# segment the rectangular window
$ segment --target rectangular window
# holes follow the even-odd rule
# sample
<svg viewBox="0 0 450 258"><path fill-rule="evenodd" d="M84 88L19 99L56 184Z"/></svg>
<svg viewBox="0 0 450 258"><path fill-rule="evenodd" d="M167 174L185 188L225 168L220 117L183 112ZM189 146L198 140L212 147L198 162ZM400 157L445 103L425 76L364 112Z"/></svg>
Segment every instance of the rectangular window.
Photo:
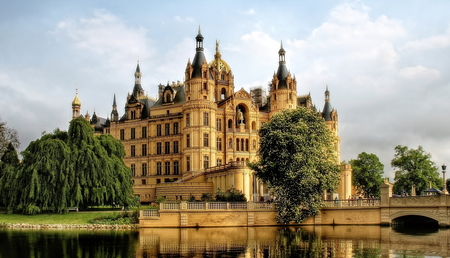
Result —
<svg viewBox="0 0 450 258"><path fill-rule="evenodd" d="M170 175L170 162L166 161L165 164L165 175Z"/></svg>
<svg viewBox="0 0 450 258"><path fill-rule="evenodd" d="M124 129L120 129L120 140L125 140L125 133Z"/></svg>
<svg viewBox="0 0 450 258"><path fill-rule="evenodd" d="M190 134L186 134L186 147L190 147Z"/></svg>
<svg viewBox="0 0 450 258"><path fill-rule="evenodd" d="M179 145L178 141L174 141L173 149L173 153L179 153Z"/></svg>
<svg viewBox="0 0 450 258"><path fill-rule="evenodd" d="M142 144L142 156L147 156L147 144Z"/></svg>
<svg viewBox="0 0 450 258"><path fill-rule="evenodd" d="M170 142L165 142L165 152L163 153L167 154L170 154Z"/></svg>
<svg viewBox="0 0 450 258"><path fill-rule="evenodd" d="M208 169L209 167L209 156L205 156L203 157L204 169Z"/></svg>
<svg viewBox="0 0 450 258"><path fill-rule="evenodd" d="M162 144L163 143L159 142L157 144L157 149L156 150L157 154L162 154Z"/></svg>
<svg viewBox="0 0 450 258"><path fill-rule="evenodd" d="M209 135L208 133L204 133L203 140L203 146L205 147L209 147Z"/></svg>
<svg viewBox="0 0 450 258"><path fill-rule="evenodd" d="M142 179L142 185L146 185L146 179Z"/></svg>
<svg viewBox="0 0 450 258"><path fill-rule="evenodd" d="M173 164L174 168L173 174L175 175L179 175L179 161L174 161L174 166Z"/></svg>
<svg viewBox="0 0 450 258"><path fill-rule="evenodd" d="M190 114L189 113L185 115L187 116L185 117L186 121L186 126L190 126Z"/></svg>
<svg viewBox="0 0 450 258"><path fill-rule="evenodd" d="M135 146L136 145L131 145L131 155L129 156L134 157L135 157L136 152L134 151L136 151Z"/></svg>
<svg viewBox="0 0 450 258"><path fill-rule="evenodd" d="M157 127L157 136L161 136L162 135L162 131L161 124L158 124Z"/></svg>
<svg viewBox="0 0 450 258"><path fill-rule="evenodd" d="M205 126L209 126L209 113L205 112L204 111L203 118L203 125Z"/></svg>
<svg viewBox="0 0 450 258"><path fill-rule="evenodd" d="M135 128L131 128L131 139L135 139Z"/></svg>
<svg viewBox="0 0 450 258"><path fill-rule="evenodd" d="M190 157L186 157L186 170L189 171L191 170L190 161Z"/></svg>
<svg viewBox="0 0 450 258"><path fill-rule="evenodd" d="M142 138L147 138L147 127L142 127L142 132L141 130L142 133L141 134Z"/></svg>
<svg viewBox="0 0 450 258"><path fill-rule="evenodd" d="M173 134L178 134L179 132L179 126L178 122L174 122L173 127Z"/></svg>
<svg viewBox="0 0 450 258"><path fill-rule="evenodd" d="M170 125L171 124L167 123L165 125L165 135L170 135Z"/></svg>
<svg viewBox="0 0 450 258"><path fill-rule="evenodd" d="M162 163L161 162L157 162L157 164L156 171L157 175L161 175L162 173Z"/></svg>
<svg viewBox="0 0 450 258"><path fill-rule="evenodd" d="M144 163L142 165L142 174L140 175L144 176L147 176L147 165L148 164Z"/></svg>
<svg viewBox="0 0 450 258"><path fill-rule="evenodd" d="M223 165L222 164L222 160L221 159L217 159L217 166Z"/></svg>
<svg viewBox="0 0 450 258"><path fill-rule="evenodd" d="M131 167L132 177L135 177L136 175L136 168L135 164L131 164Z"/></svg>
<svg viewBox="0 0 450 258"><path fill-rule="evenodd" d="M217 146L217 150L220 150L221 152L222 148L222 138L218 137L220 138L217 138L217 143L216 141Z"/></svg>
<svg viewBox="0 0 450 258"><path fill-rule="evenodd" d="M217 131L221 131L222 129L222 123L221 119L217 119Z"/></svg>

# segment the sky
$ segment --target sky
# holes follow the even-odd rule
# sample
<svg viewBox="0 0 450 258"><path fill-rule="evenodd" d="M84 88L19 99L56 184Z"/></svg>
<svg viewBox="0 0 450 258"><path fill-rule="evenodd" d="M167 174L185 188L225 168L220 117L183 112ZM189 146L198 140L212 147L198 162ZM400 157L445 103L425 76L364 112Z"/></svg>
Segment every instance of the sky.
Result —
<svg viewBox="0 0 450 258"><path fill-rule="evenodd" d="M221 58L231 66L235 79L235 91L262 85L265 89L278 67L278 53L281 43L286 51L286 65L297 80L297 95L311 94L313 102L320 111L324 105L324 92L328 86L332 106L338 111L342 161L355 160L360 152L376 154L385 167L385 176L394 179L391 163L395 146L400 145L416 148L421 145L437 166L450 162L450 101L450 14L450 0L349 1L330 0L316 1L201 1L126 1L118 0L78 1L24 0L10 1L0 0L0 120L18 131L21 143L19 151L24 150L30 142L55 129L67 130L72 112L71 103L78 89L82 112L106 117L111 113L113 96L117 96L119 115L123 114L127 94L133 90L135 68L139 60L142 77L142 86L149 96L156 97L159 84L175 81L184 81L184 73L188 60L195 56L195 37L200 26L204 39L205 55L209 63L213 58L216 40L220 41Z"/></svg>

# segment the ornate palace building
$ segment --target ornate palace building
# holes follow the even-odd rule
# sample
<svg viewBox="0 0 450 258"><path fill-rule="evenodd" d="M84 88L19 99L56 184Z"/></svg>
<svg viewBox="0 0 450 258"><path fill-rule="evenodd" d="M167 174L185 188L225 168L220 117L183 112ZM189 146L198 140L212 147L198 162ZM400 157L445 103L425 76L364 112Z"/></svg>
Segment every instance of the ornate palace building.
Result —
<svg viewBox="0 0 450 258"><path fill-rule="evenodd" d="M244 192L249 201L264 201L270 198L268 191L254 176L252 171L246 166L246 162L256 160L259 143L258 130L262 124L270 120L272 115L284 109L294 109L300 107L316 110L309 95L298 96L295 76L291 75L286 66L285 51L281 45L277 72L273 74L268 93L261 87L252 88L249 93L243 88L235 92L234 76L229 65L223 60L217 42L214 59L208 63L203 52L203 37L199 30L196 40L196 51L193 61L188 61L185 71L185 81L158 86L159 98L154 99L145 95L142 87L139 63L136 68L134 88L127 98L124 115L119 116L115 95L110 119L98 118L94 112L93 116L86 115L97 133L109 133L123 142L126 151L125 164L131 168L135 194L140 196L141 202L153 202L159 197L164 197L169 200L187 200L193 196L198 200L206 193L214 194L218 189L224 190L233 187ZM335 136L336 163L340 163L340 142L338 132L338 113L331 107L330 94L327 88L325 95L325 104L322 112L318 112L324 119L329 128ZM340 188L336 191L342 199L351 195L351 166L342 166ZM77 95L72 103L73 117L79 116L81 104Z"/></svg>

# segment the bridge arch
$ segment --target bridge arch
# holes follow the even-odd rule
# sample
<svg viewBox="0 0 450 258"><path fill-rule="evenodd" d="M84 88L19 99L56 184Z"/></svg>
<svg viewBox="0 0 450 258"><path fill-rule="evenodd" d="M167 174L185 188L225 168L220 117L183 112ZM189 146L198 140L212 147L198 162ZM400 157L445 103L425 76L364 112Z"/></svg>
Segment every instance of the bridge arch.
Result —
<svg viewBox="0 0 450 258"><path fill-rule="evenodd" d="M434 221L438 224L440 224L440 221L439 216L436 212L430 211L425 211L415 210L413 211L401 211L395 212L390 215L389 220L391 221L391 225L394 221L404 220L403 219L407 220L413 217L417 218L418 220L418 217L422 217L424 222L427 221L429 223L430 219Z"/></svg>

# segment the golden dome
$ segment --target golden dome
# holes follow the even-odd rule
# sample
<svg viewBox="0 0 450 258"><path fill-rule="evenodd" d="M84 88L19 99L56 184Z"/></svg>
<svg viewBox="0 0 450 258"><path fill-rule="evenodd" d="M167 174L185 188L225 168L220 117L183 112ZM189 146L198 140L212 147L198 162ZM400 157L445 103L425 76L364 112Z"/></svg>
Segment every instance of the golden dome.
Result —
<svg viewBox="0 0 450 258"><path fill-rule="evenodd" d="M72 102L72 106L81 106L81 102L78 97L78 93L77 91L74 99Z"/></svg>

